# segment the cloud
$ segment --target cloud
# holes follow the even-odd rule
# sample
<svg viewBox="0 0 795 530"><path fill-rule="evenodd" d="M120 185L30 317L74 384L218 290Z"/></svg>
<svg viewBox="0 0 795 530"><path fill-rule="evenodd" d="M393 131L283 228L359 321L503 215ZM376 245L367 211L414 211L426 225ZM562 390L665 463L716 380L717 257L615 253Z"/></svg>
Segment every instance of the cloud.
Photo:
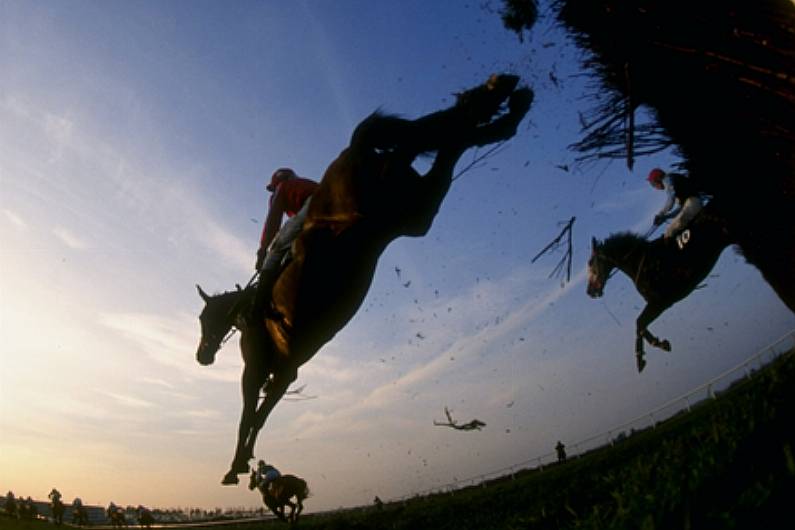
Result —
<svg viewBox="0 0 795 530"><path fill-rule="evenodd" d="M4 208L3 212L8 220L17 228L21 230L25 230L28 228L28 224L18 215L14 212Z"/></svg>
<svg viewBox="0 0 795 530"><path fill-rule="evenodd" d="M84 240L77 236L67 229L62 227L57 227L53 229L53 234L64 243L67 247L77 250L83 250L88 248L88 244Z"/></svg>
<svg viewBox="0 0 795 530"><path fill-rule="evenodd" d="M155 404L151 402L132 396L106 391L98 391L98 393L111 398L123 405L133 408L151 408L155 407Z"/></svg>
<svg viewBox="0 0 795 530"><path fill-rule="evenodd" d="M180 374L191 379L196 378L210 379L225 382L237 382L240 378L240 369L234 360L237 356L223 356L219 353L218 362L212 367L202 367L197 364L194 357L199 337L195 317L185 314L174 317L167 317L159 315L138 313L113 313L100 315L99 320L102 325L118 333L138 346L154 361L175 370ZM229 343L225 348L230 348Z"/></svg>
<svg viewBox="0 0 795 530"><path fill-rule="evenodd" d="M351 426L371 422L366 417L376 416L398 403L406 400L406 395L416 391L433 392L431 382L444 376L450 369L450 357L454 356L458 365L478 359L486 348L518 333L569 292L580 287L586 276L585 270L580 270L564 288L557 287L550 289L542 296L512 308L504 307L505 316L484 326L472 326L472 319L477 317L478 310L471 312L464 318L457 314L457 320L460 330L446 330L457 337L453 342L437 345L430 355L426 355L423 360L397 379L380 382L365 395L326 414L314 412L305 414L294 421L291 428L301 431L301 436L313 436L338 429L350 430ZM458 304L472 308L471 299L473 295L495 302L500 299L499 293L509 292L525 273L517 270L514 274L500 281L490 282L481 282L473 287L470 293L444 301L439 305ZM371 363L356 363L345 370L345 375L354 381L375 381ZM500 396L498 402L509 401L512 391ZM318 372L311 371L313 376L322 378L324 372L318 368ZM536 276L532 270L527 272L532 277Z"/></svg>

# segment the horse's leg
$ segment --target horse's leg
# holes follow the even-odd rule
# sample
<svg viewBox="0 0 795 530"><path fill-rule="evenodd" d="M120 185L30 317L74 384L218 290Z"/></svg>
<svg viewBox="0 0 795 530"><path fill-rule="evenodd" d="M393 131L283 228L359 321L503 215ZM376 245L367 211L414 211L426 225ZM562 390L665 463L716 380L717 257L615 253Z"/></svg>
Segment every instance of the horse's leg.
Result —
<svg viewBox="0 0 795 530"><path fill-rule="evenodd" d="M651 345L662 349L669 352L671 348L668 340L660 340L648 331L649 324L655 320L668 306L662 306L655 304L647 304L636 320L636 356L638 371L641 373L646 364L644 357L645 353L643 343L644 338Z"/></svg>
<svg viewBox="0 0 795 530"><path fill-rule="evenodd" d="M259 398L259 393L266 380L267 374L261 364L256 362L248 362L244 366L241 382L243 404L239 426L237 444L234 457L229 470L222 480L222 484L235 484L239 482L237 475L249 471L249 461L253 456L253 451L245 444L251 432Z"/></svg>
<svg viewBox="0 0 795 530"><path fill-rule="evenodd" d="M354 131L351 141L351 146L367 144L371 147L386 150L396 150L409 161L413 160L419 153L435 151L452 142L472 145L483 145L508 138L516 132L507 133L503 130L499 138L489 139L485 136L475 141L471 131L477 129L496 131L496 128L482 127L493 116L498 113L501 105L510 97L509 115L494 121L504 124L508 122L502 118L509 118L517 124L528 110L533 96L529 88L514 91L519 79L516 75L498 75L491 78L484 84L462 94L452 107L411 120L374 114L360 124Z"/></svg>
<svg viewBox="0 0 795 530"><path fill-rule="evenodd" d="M248 453L253 454L255 444L258 433L264 425L267 418L275 406L281 399L286 392L288 388L297 378L297 369L292 368L280 371L274 374L274 376L268 383L265 397L257 409L251 421L251 426L245 448Z"/></svg>
<svg viewBox="0 0 795 530"><path fill-rule="evenodd" d="M284 502L286 503L285 504L290 507L290 513L287 517L287 519L290 523L294 522L294 515L296 508L295 504L288 500Z"/></svg>

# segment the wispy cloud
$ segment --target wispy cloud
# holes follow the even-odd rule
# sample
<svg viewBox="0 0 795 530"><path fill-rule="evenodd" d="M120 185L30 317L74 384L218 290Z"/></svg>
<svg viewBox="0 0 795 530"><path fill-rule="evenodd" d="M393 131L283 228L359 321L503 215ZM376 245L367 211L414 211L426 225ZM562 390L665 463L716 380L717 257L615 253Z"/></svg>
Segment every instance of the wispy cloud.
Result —
<svg viewBox="0 0 795 530"><path fill-rule="evenodd" d="M183 314L173 317L140 313L111 313L100 315L99 320L102 325L113 330L139 347L153 360L176 371L183 376L191 378L202 378L228 382L238 381L240 377L239 369L231 359L236 357L219 355L219 359L214 367L200 367L193 358L198 342L198 327L194 316Z"/></svg>
<svg viewBox="0 0 795 530"><path fill-rule="evenodd" d="M305 413L294 421L292 427L305 436L313 436L340 428L350 430L352 425L366 424L373 415L378 415L403 400L413 392L422 391L426 393L435 386L430 383L443 377L450 370L450 358L454 356L459 365L479 358L490 345L502 343L506 338L517 334L561 298L580 287L586 276L583 269L564 288L556 287L548 290L544 295L510 308L505 307L505 317L491 321L487 326L472 326L472 319L478 319L477 310L462 320L461 328L452 333L457 337L452 343L438 343L429 356L425 354L424 359L395 380L386 381L372 372L373 363L359 363L349 366L345 371L346 377L360 381L381 381L365 395L346 402L338 401L343 405L325 414L315 411ZM482 282L472 288L481 297L496 301L500 298L498 294L508 289L525 274L518 272L513 276L495 282ZM469 294L441 301L442 307L452 304L467 307L474 305L463 300L473 296ZM323 371L317 365L309 372L312 377L324 377ZM509 394L501 395L498 402L508 401Z"/></svg>
<svg viewBox="0 0 795 530"><path fill-rule="evenodd" d="M67 246L70 248L77 250L84 250L89 247L88 243L78 236L66 228L58 226L53 229L53 234Z"/></svg>
<svg viewBox="0 0 795 530"><path fill-rule="evenodd" d="M18 229L22 230L26 230L28 227L28 225L19 215L12 211L4 208L3 212L6 217L11 223L14 226Z"/></svg>
<svg viewBox="0 0 795 530"><path fill-rule="evenodd" d="M97 391L101 394L108 397L125 406L133 408L152 408L156 406L154 403L130 395L120 394L115 392L103 391Z"/></svg>

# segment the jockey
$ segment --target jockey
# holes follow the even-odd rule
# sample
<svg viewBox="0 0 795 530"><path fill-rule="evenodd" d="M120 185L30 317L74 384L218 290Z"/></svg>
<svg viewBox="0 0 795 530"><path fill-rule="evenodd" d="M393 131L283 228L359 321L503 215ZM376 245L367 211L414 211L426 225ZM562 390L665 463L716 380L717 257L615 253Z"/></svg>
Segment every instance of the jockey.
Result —
<svg viewBox="0 0 795 530"><path fill-rule="evenodd" d="M281 476L281 473L274 467L268 464L263 460L259 460L257 470L257 483L260 488L266 491L268 491L272 482Z"/></svg>
<svg viewBox="0 0 795 530"><path fill-rule="evenodd" d="M663 207L654 217L654 225L658 226L669 219L674 219L665 230L664 238L668 239L675 236L684 229L702 208L703 204L698 192L690 179L679 173L665 172L657 167L650 171L647 179L654 188L667 191L667 200Z"/></svg>
<svg viewBox="0 0 795 530"><path fill-rule="evenodd" d="M61 499L62 495L61 494L56 488L52 488L51 492L48 494L48 498L51 499L52 502L57 504Z"/></svg>
<svg viewBox="0 0 795 530"><path fill-rule="evenodd" d="M274 172L266 189L272 193L269 203L269 211L263 229L255 267L261 273L250 316L254 320L260 316L270 296L272 288L280 270L283 259L301 230L308 211L311 196L319 186L317 182L297 176L291 168L280 168ZM285 213L289 219L282 227L282 219Z"/></svg>

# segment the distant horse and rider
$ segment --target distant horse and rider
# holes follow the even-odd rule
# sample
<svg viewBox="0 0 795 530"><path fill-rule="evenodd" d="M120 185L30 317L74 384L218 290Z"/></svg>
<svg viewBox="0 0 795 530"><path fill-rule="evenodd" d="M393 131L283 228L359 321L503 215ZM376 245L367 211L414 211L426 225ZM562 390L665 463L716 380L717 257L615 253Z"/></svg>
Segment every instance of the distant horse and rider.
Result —
<svg viewBox="0 0 795 530"><path fill-rule="evenodd" d="M48 498L52 501L50 506L53 518L53 522L57 525L61 525L63 522L63 518L65 510L65 507L61 499L61 493L54 487L48 495Z"/></svg>
<svg viewBox="0 0 795 530"><path fill-rule="evenodd" d="M120 529L128 526L125 513L125 509L119 506L116 506L112 501L106 510L106 514L113 528L118 528Z"/></svg>
<svg viewBox="0 0 795 530"><path fill-rule="evenodd" d="M667 351L671 350L670 341L653 336L648 328L651 323L673 304L685 298L707 277L725 248L733 243L725 217L721 213L719 205L714 201L705 206L685 229L674 237L660 238L650 241L636 234L625 232L614 234L601 242L592 237L592 252L588 264L588 277L587 294L595 299L602 296L605 284L615 270L621 270L632 280L647 304L636 320L636 334L635 349L637 366L639 373L646 366L644 340L653 346Z"/></svg>
<svg viewBox="0 0 795 530"><path fill-rule="evenodd" d="M74 525L79 526L83 526L88 525L88 514L86 508L81 504L83 503L78 504L73 502L72 509L72 521Z"/></svg>
<svg viewBox="0 0 795 530"><path fill-rule="evenodd" d="M267 484L259 481L256 470L252 468L248 487L250 490L259 489L264 503L282 522L296 523L303 508L303 502L310 494L306 481L296 476L288 474L279 476ZM285 516L285 506L290 506L290 513ZM295 502L291 501L294 497Z"/></svg>
<svg viewBox="0 0 795 530"><path fill-rule="evenodd" d="M155 523L155 519L151 511L147 508L141 505L136 508L136 517L139 524L141 528L151 528L151 525Z"/></svg>
<svg viewBox="0 0 795 530"><path fill-rule="evenodd" d="M234 457L222 484L238 484L238 475L248 472L258 432L297 376L298 368L309 360L346 325L360 307L370 287L380 255L392 240L402 236L419 237L427 233L453 181L455 165L468 148L490 145L513 138L534 97L530 88L517 88L519 78L511 75L494 75L485 84L460 94L452 107L412 120L376 113L363 120L354 131L348 147L330 164L311 200L303 228L292 245L291 254L274 283L266 312L252 325L244 318L256 290L254 286L213 296L196 286L205 304L200 316L201 338L196 354L199 364L210 365L233 327L241 331L240 346L244 363L242 382L243 405ZM436 153L430 167L423 176L411 166L418 155Z"/></svg>

